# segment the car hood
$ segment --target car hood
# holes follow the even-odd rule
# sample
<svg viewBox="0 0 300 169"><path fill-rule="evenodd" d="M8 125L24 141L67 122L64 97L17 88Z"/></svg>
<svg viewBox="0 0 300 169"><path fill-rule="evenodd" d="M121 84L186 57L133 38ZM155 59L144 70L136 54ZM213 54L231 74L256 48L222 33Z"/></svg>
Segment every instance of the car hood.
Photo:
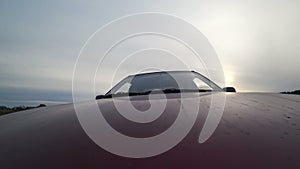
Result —
<svg viewBox="0 0 300 169"><path fill-rule="evenodd" d="M118 156L106 151L93 142L85 132L79 122L73 104L58 105L24 111L6 115L0 117L0 161L2 168L199 168L203 167L242 168L300 168L300 96L279 94L257 93L235 93L226 95L226 102L224 112L218 126L211 137L206 142L199 144L198 139L206 119L212 94L201 95L201 102L198 116L193 127L184 139L172 149L162 154L153 157L137 159ZM150 124L145 123L141 126L134 123L129 123L121 116L116 113L112 103L112 99L103 99L97 101L104 116L117 131L129 136L144 138L159 134L170 127L176 118L175 109L183 99L169 96L168 102L170 105L166 107L166 113ZM147 99L135 97L132 102L137 108L144 109L148 106ZM96 101L88 101L77 104L83 108L87 108Z"/></svg>

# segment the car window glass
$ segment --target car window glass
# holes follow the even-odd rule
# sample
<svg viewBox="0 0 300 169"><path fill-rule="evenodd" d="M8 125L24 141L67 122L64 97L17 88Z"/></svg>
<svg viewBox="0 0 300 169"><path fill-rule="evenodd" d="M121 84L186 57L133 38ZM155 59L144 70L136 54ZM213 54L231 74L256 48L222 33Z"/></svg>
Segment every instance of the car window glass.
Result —
<svg viewBox="0 0 300 169"><path fill-rule="evenodd" d="M131 86L132 85L128 82L124 83L115 93L128 93L129 89Z"/></svg>
<svg viewBox="0 0 300 169"><path fill-rule="evenodd" d="M208 90L212 90L212 88L204 82L198 78L194 78L196 79L193 79L193 81L198 88L201 89Z"/></svg>

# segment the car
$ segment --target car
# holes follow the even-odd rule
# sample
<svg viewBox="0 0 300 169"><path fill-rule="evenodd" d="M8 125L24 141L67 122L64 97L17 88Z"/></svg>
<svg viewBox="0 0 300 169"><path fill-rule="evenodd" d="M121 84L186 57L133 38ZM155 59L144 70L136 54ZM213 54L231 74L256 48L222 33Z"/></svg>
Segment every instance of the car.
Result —
<svg viewBox="0 0 300 169"><path fill-rule="evenodd" d="M89 101L44 107L0 116L0 162L1 168L134 168L247 168L300 168L300 96L274 93L246 93L236 92L233 87L222 88L206 77L194 71L163 71L157 72L143 73L129 76L123 79L104 95L99 95ZM108 138L105 143L115 146L109 147L101 145L84 126L83 120L93 121L94 115L99 116L98 112L89 111L93 104L97 105L102 115L113 129L127 138L137 138L143 141L169 131L178 117L181 110L183 110L183 116L194 122L190 124L185 123L179 124L179 128L185 125L191 126L190 130L172 147L158 153L154 152L165 146L164 142L148 142L158 147L146 146L142 147L138 144L127 145L126 141L121 139L109 139L114 133L106 131L102 128L93 131L100 140ZM151 107L165 102L165 107L161 115L152 121L135 122L134 116L132 121L124 116L117 108L118 104L122 105L120 111L133 107L141 112L147 112ZM215 129L207 138L201 141L200 137L208 120L213 98L219 96L225 96L224 105L220 119L216 120ZM194 110L193 107L198 107L196 115L190 114L188 110ZM170 134L170 141L176 138L177 133ZM144 156L136 157L142 152L147 154ZM192 102L200 104L181 104L187 102ZM78 115L77 110L86 110ZM92 123L92 125L103 125L98 123ZM211 114L213 119L219 118ZM102 134L97 136L97 131Z"/></svg>
<svg viewBox="0 0 300 169"><path fill-rule="evenodd" d="M116 85L104 95L97 95L96 99L108 98L117 97L139 95L147 95L151 93L159 92L160 91L166 93L198 92L218 92L222 91L231 92L236 92L235 88L231 87L227 87L223 88L223 89L213 82L206 77L199 73L194 71L162 71L160 72L143 73L135 75L132 75L125 78ZM181 86L177 85L181 83Z"/></svg>

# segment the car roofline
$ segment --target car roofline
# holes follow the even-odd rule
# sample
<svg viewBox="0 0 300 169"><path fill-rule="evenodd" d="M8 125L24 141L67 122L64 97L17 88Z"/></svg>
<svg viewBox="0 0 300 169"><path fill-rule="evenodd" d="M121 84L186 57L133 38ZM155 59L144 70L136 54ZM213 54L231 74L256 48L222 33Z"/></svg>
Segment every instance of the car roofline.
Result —
<svg viewBox="0 0 300 169"><path fill-rule="evenodd" d="M172 71L158 71L152 72L140 73L127 76L127 77L140 76L152 74L167 73L196 73L201 74L193 70L190 71L186 70L174 70Z"/></svg>

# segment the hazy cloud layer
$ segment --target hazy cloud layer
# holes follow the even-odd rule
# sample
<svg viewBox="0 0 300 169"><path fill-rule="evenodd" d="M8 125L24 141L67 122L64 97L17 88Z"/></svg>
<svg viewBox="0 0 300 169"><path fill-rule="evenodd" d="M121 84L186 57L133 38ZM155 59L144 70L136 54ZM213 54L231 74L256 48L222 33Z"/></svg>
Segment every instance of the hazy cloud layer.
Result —
<svg viewBox="0 0 300 169"><path fill-rule="evenodd" d="M74 64L80 49L91 34L108 22L121 16L139 12L161 12L175 15L184 19L196 26L209 40L214 47L223 65L228 84L236 87L238 91L258 91L277 92L285 90L300 89L300 9L300 1L268 0L264 1L254 0L241 1L237 0L233 1L175 1L169 0L167 1L97 1L93 2L75 1L51 1L47 2L35 1L26 1L22 2L0 1L0 96L1 104L19 104L19 100L28 100L61 101L71 101L71 82ZM104 92L108 87L99 88L99 93Z"/></svg>

